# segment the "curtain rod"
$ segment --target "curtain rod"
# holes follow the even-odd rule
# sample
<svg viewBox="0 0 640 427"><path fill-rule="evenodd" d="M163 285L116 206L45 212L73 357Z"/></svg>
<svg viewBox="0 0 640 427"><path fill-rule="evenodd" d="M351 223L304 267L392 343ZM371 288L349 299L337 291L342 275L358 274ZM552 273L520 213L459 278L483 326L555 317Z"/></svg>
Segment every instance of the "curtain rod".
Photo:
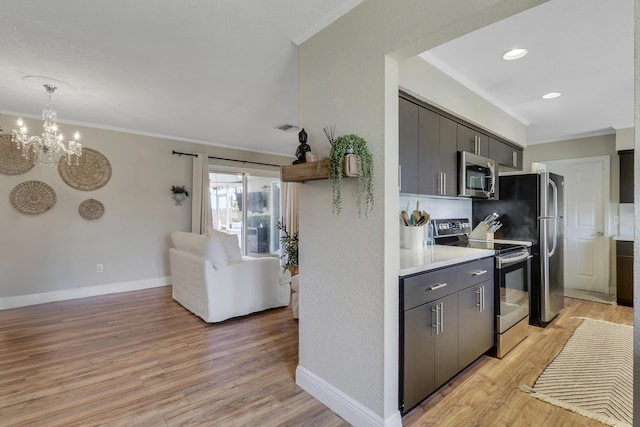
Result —
<svg viewBox="0 0 640 427"><path fill-rule="evenodd" d="M238 162L248 164L246 163L266 166L277 167L281 167L281 165L266 163L250 161L233 159L213 156L208 156L209 159L213 159L229 161ZM193 156L193 157L197 156L197 154L189 153L178 152L174 150L171 154L176 155L183 156L181 155Z"/></svg>

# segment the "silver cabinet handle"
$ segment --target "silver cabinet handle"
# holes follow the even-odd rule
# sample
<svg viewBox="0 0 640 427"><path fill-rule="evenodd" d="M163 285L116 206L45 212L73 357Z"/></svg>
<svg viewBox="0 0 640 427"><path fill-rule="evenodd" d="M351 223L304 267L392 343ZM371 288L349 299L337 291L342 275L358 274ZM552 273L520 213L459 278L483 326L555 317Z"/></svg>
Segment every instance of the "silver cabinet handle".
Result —
<svg viewBox="0 0 640 427"><path fill-rule="evenodd" d="M431 287L426 288L426 292L435 290L440 289L447 286L449 284L445 283L439 283L439 284L431 286Z"/></svg>
<svg viewBox="0 0 640 427"><path fill-rule="evenodd" d="M444 331L444 315L443 317L444 310L444 306L442 302L438 305L440 305L440 332L443 333Z"/></svg>
<svg viewBox="0 0 640 427"><path fill-rule="evenodd" d="M436 324L431 326L436 328L436 335L439 335L440 331L440 304L436 304L435 309L433 307L431 311L436 313Z"/></svg>
<svg viewBox="0 0 640 427"><path fill-rule="evenodd" d="M485 289L484 285L482 286L481 287L481 310L479 311L483 312L485 309Z"/></svg>
<svg viewBox="0 0 640 427"><path fill-rule="evenodd" d="M474 135L474 154L479 155L479 150L478 146L479 138L477 135Z"/></svg>
<svg viewBox="0 0 640 427"><path fill-rule="evenodd" d="M442 195L446 195L446 176L447 176L446 172L443 172L443 181Z"/></svg>
<svg viewBox="0 0 640 427"><path fill-rule="evenodd" d="M516 151L512 151L512 165L515 167L517 167L517 153Z"/></svg>
<svg viewBox="0 0 640 427"><path fill-rule="evenodd" d="M487 273L489 271L485 270L476 270L472 272L472 276L479 276Z"/></svg>
<svg viewBox="0 0 640 427"><path fill-rule="evenodd" d="M476 306L478 307L478 311L482 311L482 307L481 309L482 304L481 299L482 301L482 292L481 288L477 288L475 292L477 297L476 300Z"/></svg>

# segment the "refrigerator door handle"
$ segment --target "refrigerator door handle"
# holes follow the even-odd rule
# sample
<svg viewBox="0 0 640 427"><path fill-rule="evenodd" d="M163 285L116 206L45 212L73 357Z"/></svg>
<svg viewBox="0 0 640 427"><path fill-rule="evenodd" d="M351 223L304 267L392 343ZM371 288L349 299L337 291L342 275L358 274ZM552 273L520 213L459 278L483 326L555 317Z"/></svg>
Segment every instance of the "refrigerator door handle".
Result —
<svg viewBox="0 0 640 427"><path fill-rule="evenodd" d="M552 193L554 208L553 206L554 211L553 228L553 244L552 248L549 252L549 257L551 257L555 254L557 246L557 235L558 229L557 225L558 215L558 190L556 184L549 178L548 183L552 189Z"/></svg>
<svg viewBox="0 0 640 427"><path fill-rule="evenodd" d="M554 218L552 219L553 223L553 245L551 249L548 254L549 258L553 257L556 251L557 247L557 224L558 218Z"/></svg>
<svg viewBox="0 0 640 427"><path fill-rule="evenodd" d="M558 190L556 185L550 178L548 182L551 187L552 187L553 191L553 195L554 211L553 217L558 217Z"/></svg>

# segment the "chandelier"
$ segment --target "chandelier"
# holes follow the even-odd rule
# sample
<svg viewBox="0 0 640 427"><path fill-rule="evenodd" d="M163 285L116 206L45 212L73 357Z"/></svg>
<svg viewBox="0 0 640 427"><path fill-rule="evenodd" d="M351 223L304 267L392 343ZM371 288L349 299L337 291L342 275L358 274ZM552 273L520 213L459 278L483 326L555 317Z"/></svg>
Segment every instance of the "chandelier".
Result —
<svg viewBox="0 0 640 427"><path fill-rule="evenodd" d="M52 95L57 87L51 84L43 84L48 94L48 100L42 114L43 122L43 132L41 136L29 136L27 133L27 128L20 117L17 123L19 128L12 131L12 141L16 143L17 148L22 150L22 155L29 160L29 156L34 156L36 165L55 165L64 156L68 165L78 164L78 160L82 153L82 146L79 141L79 133L75 132L74 139L69 141L67 145L63 142L64 138L62 134L58 134L57 119L57 115L56 111L52 110Z"/></svg>

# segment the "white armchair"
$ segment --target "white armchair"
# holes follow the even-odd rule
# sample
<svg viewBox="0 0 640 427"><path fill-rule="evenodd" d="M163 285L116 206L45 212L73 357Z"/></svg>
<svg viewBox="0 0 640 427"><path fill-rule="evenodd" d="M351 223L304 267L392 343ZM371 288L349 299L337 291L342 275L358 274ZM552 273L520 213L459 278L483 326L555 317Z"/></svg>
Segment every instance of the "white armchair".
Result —
<svg viewBox="0 0 640 427"><path fill-rule="evenodd" d="M245 315L271 308L289 306L291 275L282 269L277 258L256 258L241 256L237 236L215 231L212 236L207 236L184 232L175 232L171 235L174 248L170 248L170 263L173 286L173 298L187 309L209 323L219 322L233 317Z"/></svg>

